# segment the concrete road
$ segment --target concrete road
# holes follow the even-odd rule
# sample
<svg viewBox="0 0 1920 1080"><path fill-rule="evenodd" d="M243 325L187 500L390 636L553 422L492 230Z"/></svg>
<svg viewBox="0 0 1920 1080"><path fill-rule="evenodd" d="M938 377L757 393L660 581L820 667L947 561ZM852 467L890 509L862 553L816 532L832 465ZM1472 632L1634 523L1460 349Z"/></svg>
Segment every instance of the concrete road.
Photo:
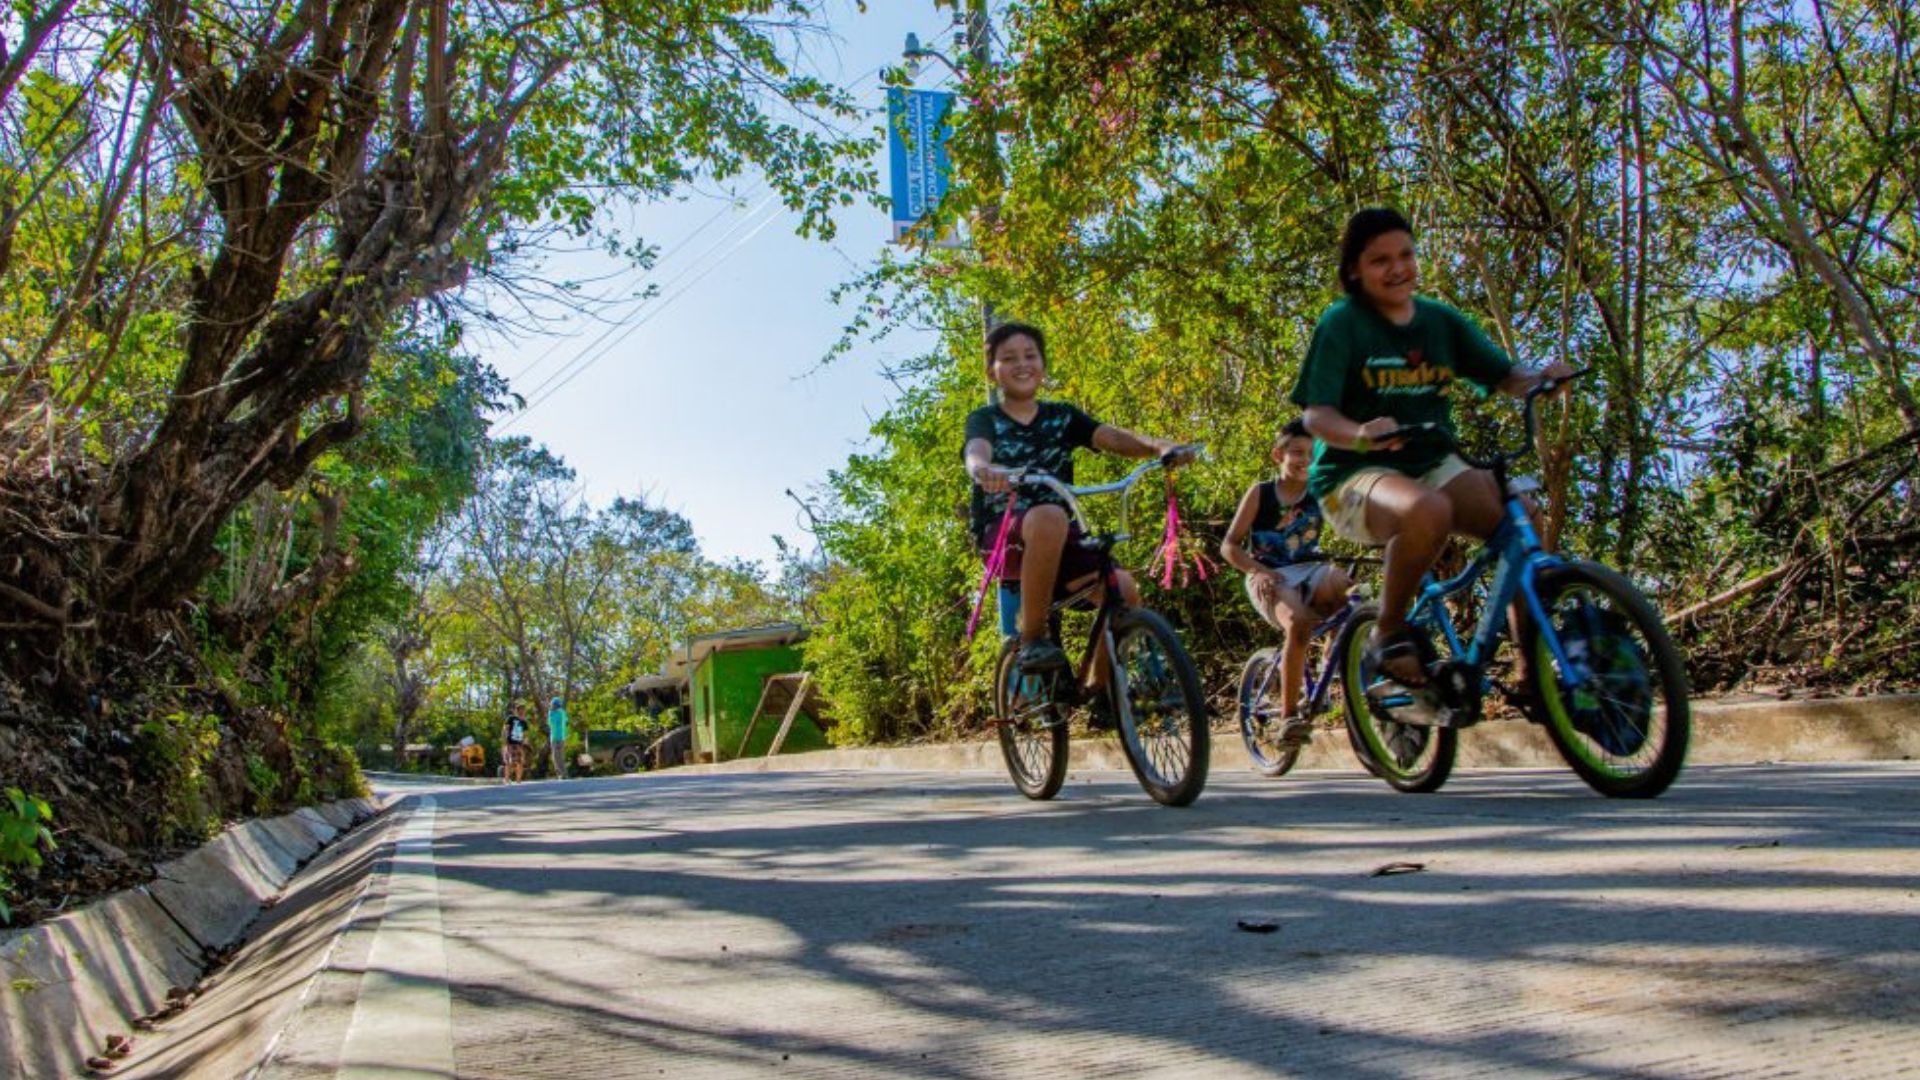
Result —
<svg viewBox="0 0 1920 1080"><path fill-rule="evenodd" d="M1197 806L1175 811L1152 805L1124 773L1077 775L1056 802L1031 804L986 774L857 773L678 776L434 792L390 815L350 911L344 870L307 909L345 934L289 929L299 947L260 940L285 1001L271 1019L254 1007L248 1027L273 1043L263 1077L975 1077L1920 1076L1920 767L1889 765L1696 768L1656 803L1606 802L1560 771L1465 771L1439 796L1402 796L1356 773L1217 776ZM192 1075L217 1066L160 1036L145 1075ZM214 993L197 1009L207 1045L227 1045ZM243 955L228 994L257 997ZM288 964L322 969L296 992Z"/></svg>

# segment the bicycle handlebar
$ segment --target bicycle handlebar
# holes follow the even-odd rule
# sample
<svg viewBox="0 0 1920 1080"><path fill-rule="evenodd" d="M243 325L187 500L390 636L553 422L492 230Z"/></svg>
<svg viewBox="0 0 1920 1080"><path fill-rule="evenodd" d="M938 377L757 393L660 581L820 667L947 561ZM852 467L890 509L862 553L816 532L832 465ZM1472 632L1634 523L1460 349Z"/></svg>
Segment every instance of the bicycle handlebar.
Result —
<svg viewBox="0 0 1920 1080"><path fill-rule="evenodd" d="M1029 485L1043 488L1060 495L1073 519L1086 534L1092 531L1079 504L1079 496L1120 494L1120 527L1115 540L1125 540L1129 535L1129 501L1132 488L1149 473L1161 469L1175 467L1174 463L1181 455L1191 453L1197 458L1206 447L1204 442L1174 447L1158 457L1144 462L1120 480L1104 484L1069 487L1052 475L1038 470L1020 469L1009 472L1009 484L1014 487Z"/></svg>
<svg viewBox="0 0 1920 1080"><path fill-rule="evenodd" d="M1403 425L1393 432L1381 437L1381 441L1404 438L1436 437L1442 440L1471 467L1492 471L1500 471L1523 458L1533 448L1537 424L1536 403L1540 397L1553 393L1568 384L1591 373L1594 368L1590 366L1577 370L1562 378L1544 378L1523 396L1523 419L1526 430L1526 442L1522 449L1511 453L1497 453L1491 458L1481 459L1469 454L1462 448L1453 432L1443 425L1431 422Z"/></svg>

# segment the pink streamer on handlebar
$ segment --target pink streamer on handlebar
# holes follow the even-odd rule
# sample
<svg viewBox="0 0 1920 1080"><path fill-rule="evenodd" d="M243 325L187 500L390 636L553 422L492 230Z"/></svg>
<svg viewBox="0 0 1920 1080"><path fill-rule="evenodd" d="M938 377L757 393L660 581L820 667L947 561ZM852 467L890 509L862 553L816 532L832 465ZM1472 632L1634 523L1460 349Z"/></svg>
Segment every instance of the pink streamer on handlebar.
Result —
<svg viewBox="0 0 1920 1080"><path fill-rule="evenodd" d="M970 644L974 636L986 599L1005 566L1015 505L1014 492L1008 491L1007 507L998 526L996 537L988 557L981 587L967 626L966 639Z"/></svg>
<svg viewBox="0 0 1920 1080"><path fill-rule="evenodd" d="M1150 575L1157 566L1160 572L1159 582L1162 588L1172 588L1177 570L1183 584L1192 576L1197 576L1202 583L1209 579L1210 571L1217 566L1202 553L1195 551L1188 560L1182 557L1180 540L1181 522L1172 476L1168 475L1166 480L1167 500L1166 522L1162 542L1147 569Z"/></svg>

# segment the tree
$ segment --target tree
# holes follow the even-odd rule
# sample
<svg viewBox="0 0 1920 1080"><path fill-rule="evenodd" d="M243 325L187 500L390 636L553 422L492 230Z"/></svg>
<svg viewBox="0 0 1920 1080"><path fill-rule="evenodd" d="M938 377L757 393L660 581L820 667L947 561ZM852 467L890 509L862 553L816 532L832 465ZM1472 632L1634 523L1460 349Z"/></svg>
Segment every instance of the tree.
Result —
<svg viewBox="0 0 1920 1080"><path fill-rule="evenodd" d="M33 526L7 539L0 564L0 620L54 634L39 655L60 654L59 634L106 619L134 623L195 593L221 559L221 530L264 485L288 491L368 425L367 381L387 340L416 313L443 321L478 313L482 285L505 297L545 237L589 235L606 200L657 197L700 175L723 178L758 165L814 233L831 233L828 211L870 185L861 142L813 120L849 115L847 101L788 62L811 5L724 0L566 5L438 0L317 0L287 8L254 8L218 0L150 0L128 11L62 1L25 12L18 43L1 68L0 276L23 304L1 331L1 495ZM39 479L26 468L36 447L48 450Z"/></svg>

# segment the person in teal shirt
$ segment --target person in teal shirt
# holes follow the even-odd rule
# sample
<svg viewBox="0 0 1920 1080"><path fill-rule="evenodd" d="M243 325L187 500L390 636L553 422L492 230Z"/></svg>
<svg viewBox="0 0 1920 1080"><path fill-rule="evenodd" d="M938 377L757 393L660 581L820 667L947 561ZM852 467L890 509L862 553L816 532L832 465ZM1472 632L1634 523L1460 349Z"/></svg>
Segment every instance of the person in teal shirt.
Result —
<svg viewBox="0 0 1920 1080"><path fill-rule="evenodd" d="M1352 215L1340 243L1339 282L1348 295L1322 314L1291 400L1305 409L1305 425L1318 441L1307 484L1336 533L1363 545L1385 547L1380 614L1370 646L1376 669L1402 686L1419 687L1428 680L1405 620L1421 577L1430 569L1453 532L1486 540L1504 517L1503 498L1491 473L1472 468L1437 440L1411 440L1394 435L1405 424L1432 423L1453 429L1448 387L1461 378L1483 391L1522 396L1545 378L1563 378L1573 372L1562 362L1537 370L1519 368L1465 316L1448 305L1415 295L1419 275L1412 227L1398 211L1370 207Z"/></svg>
<svg viewBox="0 0 1920 1080"><path fill-rule="evenodd" d="M563 779L568 777L565 750L569 718L567 711L564 707L562 698L556 696L551 699L551 706L547 718L549 733L549 744L555 776Z"/></svg>

